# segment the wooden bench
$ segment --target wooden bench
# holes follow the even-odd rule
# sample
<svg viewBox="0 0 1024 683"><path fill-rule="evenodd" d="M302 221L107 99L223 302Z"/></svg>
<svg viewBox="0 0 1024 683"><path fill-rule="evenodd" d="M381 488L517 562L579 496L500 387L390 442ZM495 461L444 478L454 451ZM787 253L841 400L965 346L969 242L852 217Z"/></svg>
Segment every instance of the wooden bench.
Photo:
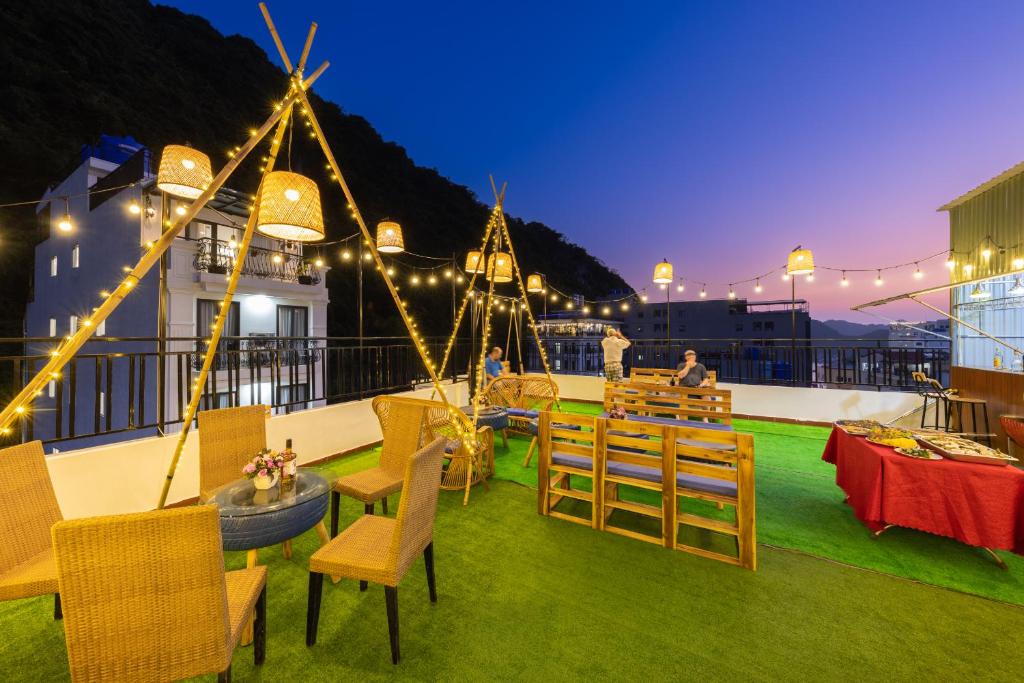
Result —
<svg viewBox="0 0 1024 683"><path fill-rule="evenodd" d="M676 376L678 370L658 368L635 368L631 368L629 379L630 382L641 382L657 384L669 385ZM717 381L717 372L713 370L708 370L708 378L711 388L716 387Z"/></svg>
<svg viewBox="0 0 1024 683"><path fill-rule="evenodd" d="M753 437L726 429L689 426L683 419L672 425L662 421L626 420L544 412L540 418L540 447L538 483L538 512L602 530L756 570L756 541ZM729 536L735 544L735 555L695 544L681 537L680 527ZM655 536L621 525L613 515L617 510L658 520L661 534ZM660 498L660 505L622 499L621 487L651 491ZM589 502L589 518L557 509L566 499ZM573 487L573 476L591 480L590 491ZM707 503L732 510L732 516L712 513Z"/></svg>
<svg viewBox="0 0 1024 683"><path fill-rule="evenodd" d="M731 390L704 388L677 387L640 382L604 383L604 411L609 412L615 407L623 407L627 413L642 416L658 416L682 419L714 422L720 424L731 425L732 419Z"/></svg>
<svg viewBox="0 0 1024 683"><path fill-rule="evenodd" d="M537 418L542 411L550 410L556 399L558 389L557 385L545 375L503 375L490 380L484 390L484 400L488 405L504 407L508 413L509 427L502 434L504 444L507 448L507 431L528 435L532 437L523 466L528 467L537 444Z"/></svg>

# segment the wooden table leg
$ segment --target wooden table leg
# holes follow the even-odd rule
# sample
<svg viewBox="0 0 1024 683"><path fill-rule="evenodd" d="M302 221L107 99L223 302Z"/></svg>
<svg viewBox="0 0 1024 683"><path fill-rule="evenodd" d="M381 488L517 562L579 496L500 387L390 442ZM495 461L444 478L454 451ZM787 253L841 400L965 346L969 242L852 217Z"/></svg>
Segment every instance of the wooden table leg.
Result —
<svg viewBox="0 0 1024 683"><path fill-rule="evenodd" d="M291 559L292 555L292 546L290 538L282 543L282 551L284 559Z"/></svg>
<svg viewBox="0 0 1024 683"><path fill-rule="evenodd" d="M316 524L315 529L320 539L321 547L327 545L331 539L329 534L323 521L321 520ZM338 583L340 580L340 576L330 576L332 583Z"/></svg>
<svg viewBox="0 0 1024 683"><path fill-rule="evenodd" d="M247 646L253 643L253 621L251 616L243 630L243 632L240 643L243 646ZM248 569L256 568L258 561L258 551L255 549L251 549L247 551L247 561L246 565Z"/></svg>

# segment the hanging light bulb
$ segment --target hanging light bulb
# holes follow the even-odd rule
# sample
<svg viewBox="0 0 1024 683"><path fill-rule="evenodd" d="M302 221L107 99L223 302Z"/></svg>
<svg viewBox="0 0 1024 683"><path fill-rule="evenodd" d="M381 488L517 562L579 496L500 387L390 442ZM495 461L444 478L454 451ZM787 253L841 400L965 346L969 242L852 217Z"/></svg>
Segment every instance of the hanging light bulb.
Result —
<svg viewBox="0 0 1024 683"><path fill-rule="evenodd" d="M444 271L444 277L447 279L451 279L453 275L452 269L448 269Z"/></svg>
<svg viewBox="0 0 1024 683"><path fill-rule="evenodd" d="M420 283L420 279L419 276L414 274L415 275L412 275L410 279L410 283L414 286L418 285Z"/></svg>
<svg viewBox="0 0 1024 683"><path fill-rule="evenodd" d="M462 275L460 274L456 276L456 283L460 284L463 283L464 279Z"/></svg>
<svg viewBox="0 0 1024 683"><path fill-rule="evenodd" d="M883 280L881 274L881 270L879 270L878 272L877 270L877 275L875 281L874 281L876 286L880 286L883 284Z"/></svg>
<svg viewBox="0 0 1024 683"><path fill-rule="evenodd" d="M734 290L733 291L733 286L731 283L729 286L728 298L730 299L734 299L736 298L736 294Z"/></svg>
<svg viewBox="0 0 1024 683"><path fill-rule="evenodd" d="M963 272L965 276L969 278L973 272L974 266L971 264L964 264L963 268Z"/></svg>
<svg viewBox="0 0 1024 683"><path fill-rule="evenodd" d="M981 252L981 256L986 260L990 258L992 254L992 250L991 249L986 247Z"/></svg>
<svg viewBox="0 0 1024 683"><path fill-rule="evenodd" d="M324 262L321 258L317 257L319 258L315 259L314 264L316 268L321 268L324 266Z"/></svg>
<svg viewBox="0 0 1024 683"><path fill-rule="evenodd" d="M389 266L386 270L386 272L389 277L393 277L395 273L395 272L394 268Z"/></svg>
<svg viewBox="0 0 1024 683"><path fill-rule="evenodd" d="M350 261L352 257L351 251L347 249L342 251L340 256L343 261Z"/></svg>
<svg viewBox="0 0 1024 683"><path fill-rule="evenodd" d="M602 309L602 315L606 316L610 315L611 311L610 307L606 306L605 305Z"/></svg>
<svg viewBox="0 0 1024 683"><path fill-rule="evenodd" d="M404 241L402 231L400 225L396 222L386 219L377 224L376 239L376 243L378 251L384 253L401 253L404 249Z"/></svg>
<svg viewBox="0 0 1024 683"><path fill-rule="evenodd" d="M627 302L623 302L619 308L623 311L628 311L629 309L629 305Z"/></svg>
<svg viewBox="0 0 1024 683"><path fill-rule="evenodd" d="M699 294L700 298L706 298L707 296L705 285L702 284L701 290Z"/></svg>
<svg viewBox="0 0 1024 683"><path fill-rule="evenodd" d="M791 276L787 273L783 273L782 276L781 275L783 281L789 281L790 277Z"/></svg>
<svg viewBox="0 0 1024 683"><path fill-rule="evenodd" d="M589 314L591 311L590 307L585 305L581 309L583 314Z"/></svg>
<svg viewBox="0 0 1024 683"><path fill-rule="evenodd" d="M231 238L228 243L229 248L233 250L237 248L239 246L238 245L237 241L233 238Z"/></svg>
<svg viewBox="0 0 1024 683"><path fill-rule="evenodd" d="M915 279L919 279L923 278L923 273L920 269L919 264L915 263L916 268L914 273L913 276Z"/></svg>
<svg viewBox="0 0 1024 683"><path fill-rule="evenodd" d="M141 214L141 207L136 199L132 199L128 206L128 210L132 215L137 215Z"/></svg>
<svg viewBox="0 0 1024 683"><path fill-rule="evenodd" d="M673 265L666 260L668 259L663 259L663 261L657 264L654 269L653 278L652 277L654 283L662 285L667 285L674 279L673 272Z"/></svg>
<svg viewBox="0 0 1024 683"><path fill-rule="evenodd" d="M648 300L648 296L646 293L642 293L644 294L641 294L640 298L643 303L646 303Z"/></svg>
<svg viewBox="0 0 1024 683"><path fill-rule="evenodd" d="M982 287L980 283L977 283L969 295L973 299L985 299L991 297L991 292L988 290Z"/></svg>
<svg viewBox="0 0 1024 683"><path fill-rule="evenodd" d="M760 293L764 290L758 278L756 282L754 289L755 293Z"/></svg>
<svg viewBox="0 0 1024 683"><path fill-rule="evenodd" d="M367 251L363 255L363 260L369 262L373 260L373 257L371 253Z"/></svg>
<svg viewBox="0 0 1024 683"><path fill-rule="evenodd" d="M177 215L181 216L185 215L186 211L187 211L185 207L183 205L180 205L176 206L175 211Z"/></svg>
<svg viewBox="0 0 1024 683"><path fill-rule="evenodd" d="M952 252L950 252L946 261L945 265L949 270L953 270L956 266L956 262L953 256Z"/></svg>
<svg viewBox="0 0 1024 683"><path fill-rule="evenodd" d="M308 177L287 171L274 171L266 175L261 187L256 229L262 234L279 240L306 242L322 240L324 236L324 225L319 192L316 183Z"/></svg>
<svg viewBox="0 0 1024 683"><path fill-rule="evenodd" d="M574 308L574 305L572 301L567 301L566 304L566 309L571 310Z"/></svg>
<svg viewBox="0 0 1024 683"><path fill-rule="evenodd" d="M809 283L814 281L814 275L812 274L808 274L805 279Z"/></svg>
<svg viewBox="0 0 1024 683"><path fill-rule="evenodd" d="M1024 258L1015 258L1012 262L1012 266L1015 270L1019 270L1024 269Z"/></svg>
<svg viewBox="0 0 1024 683"><path fill-rule="evenodd" d="M437 278L432 273L428 278L428 284L433 285L437 284Z"/></svg>
<svg viewBox="0 0 1024 683"><path fill-rule="evenodd" d="M685 287L683 282L681 278L677 285L677 292L681 293L685 291Z"/></svg>
<svg viewBox="0 0 1024 683"><path fill-rule="evenodd" d="M1021 277L1016 277L1014 285L1006 292L1012 296L1024 296L1024 284Z"/></svg>
<svg viewBox="0 0 1024 683"><path fill-rule="evenodd" d="M281 264L283 260L282 256L279 254L274 254L272 258L273 263L277 264Z"/></svg>
<svg viewBox="0 0 1024 683"><path fill-rule="evenodd" d="M64 198L65 210L58 223L58 229L62 232L69 233L73 231L74 227L70 213L69 206L69 201L67 197Z"/></svg>
<svg viewBox="0 0 1024 683"><path fill-rule="evenodd" d="M842 278L840 282L840 286L844 287L848 287L850 283L848 279L847 278L846 271L842 271Z"/></svg>

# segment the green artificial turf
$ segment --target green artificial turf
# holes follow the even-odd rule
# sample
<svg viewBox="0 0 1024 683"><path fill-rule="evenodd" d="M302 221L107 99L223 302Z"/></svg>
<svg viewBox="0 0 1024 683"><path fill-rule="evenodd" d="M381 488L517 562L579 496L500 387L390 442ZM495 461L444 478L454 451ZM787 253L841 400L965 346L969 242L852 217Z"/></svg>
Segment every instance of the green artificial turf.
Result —
<svg viewBox="0 0 1024 683"><path fill-rule="evenodd" d="M566 680L586 678L645 680L698 677L704 680L838 679L911 680L934 679L1017 680L1024 669L1024 652L1007 644L1006 636L1024 631L1024 608L898 578L903 577L1020 603L1022 559L1004 554L1012 569L1004 573L973 548L917 532L892 530L873 542L842 501L831 466L819 460L827 429L737 420L736 427L755 434L758 488L759 569L754 572L536 514L535 467L521 468L528 440L514 437L507 451L498 441L492 490L474 487L469 506L462 507L462 492L441 492L435 535L439 603L429 604L422 561L415 563L399 589L402 659L397 668L390 663L383 589L374 585L364 594L350 581L325 585L318 645L304 646L308 558L319 543L312 530L294 541L294 558L284 561L279 548L262 549L259 560L269 566L267 662L260 670L253 667L251 647L235 651L235 681L436 680ZM52 619L52 598L0 602L0 680L67 680L63 630ZM379 453L374 450L329 463L323 468L341 475L375 465ZM342 526L361 514L360 504L343 498ZM244 567L244 553L227 553L228 568Z"/></svg>
<svg viewBox="0 0 1024 683"><path fill-rule="evenodd" d="M308 649L304 643L308 556L318 545L312 531L295 540L293 560L283 560L279 548L264 549L259 557L269 566L267 663L259 670L253 668L251 647L236 650L233 668L235 681L438 680L563 680L586 679L657 680L696 678L703 680L923 680L934 679L1013 680L1024 667L1024 651L1006 645L1004 635L1024 630L1023 609L781 550L761 548L759 570L754 572L536 515L534 492L510 482L494 481L490 492L475 491L469 507L462 507L460 492L442 492L435 533L439 603L428 602L422 561L415 563L399 589L402 660L397 667L390 664L383 590L374 584L363 594L351 580L325 585L318 645ZM42 598L0 603L0 680L66 680L66 661L61 627L51 619L52 600ZM349 523L360 511L358 503L345 501L342 522ZM242 553L229 553L229 568L244 564ZM342 467L371 461L361 456Z"/></svg>
<svg viewBox="0 0 1024 683"><path fill-rule="evenodd" d="M1010 570L1002 570L983 551L949 539L912 530L893 528L875 540L843 501L845 495L835 483L835 466L820 460L830 428L750 420L734 420L734 429L754 434L757 495L757 534L759 543L797 550L829 559L1024 606L1024 558L1008 552L998 552ZM507 451L499 439L496 448L496 476L536 488L536 455L528 468L521 467L529 441L524 438L510 438ZM594 415L602 410L599 405L563 402L563 410ZM649 492L640 492L634 499L656 502Z"/></svg>

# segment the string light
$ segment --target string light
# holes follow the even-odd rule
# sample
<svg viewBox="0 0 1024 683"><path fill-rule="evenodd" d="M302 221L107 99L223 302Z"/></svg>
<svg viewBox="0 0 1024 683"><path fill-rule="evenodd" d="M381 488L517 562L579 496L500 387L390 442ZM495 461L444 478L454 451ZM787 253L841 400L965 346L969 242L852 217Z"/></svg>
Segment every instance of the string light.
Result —
<svg viewBox="0 0 1024 683"><path fill-rule="evenodd" d="M136 199L132 199L128 206L128 210L131 214L136 215L141 214L141 207Z"/></svg>
<svg viewBox="0 0 1024 683"><path fill-rule="evenodd" d="M559 297L556 293L552 293L550 296L550 301L555 302L557 302Z"/></svg>
<svg viewBox="0 0 1024 683"><path fill-rule="evenodd" d="M915 263L916 268L914 273L913 276L915 279L919 279L923 278L923 273L920 269L919 264Z"/></svg>
<svg viewBox="0 0 1024 683"><path fill-rule="evenodd" d="M883 283L883 279L881 274L881 270L877 270L877 275L875 281L875 285L880 287Z"/></svg>
<svg viewBox="0 0 1024 683"><path fill-rule="evenodd" d="M178 205L175 209L176 214L180 216L182 216L186 214L186 209L183 205Z"/></svg>
<svg viewBox="0 0 1024 683"><path fill-rule="evenodd" d="M763 290L762 284L761 286L760 281L759 278L756 282L754 289L755 293L761 293Z"/></svg>
<svg viewBox="0 0 1024 683"><path fill-rule="evenodd" d="M948 257L945 263L946 267L950 270L954 270L956 266L956 262L951 252Z"/></svg>
<svg viewBox="0 0 1024 683"><path fill-rule="evenodd" d="M394 268L389 266L386 270L387 275L390 277L394 276L395 272Z"/></svg>
<svg viewBox="0 0 1024 683"><path fill-rule="evenodd" d="M460 284L463 283L464 279L462 275L461 274L457 276L456 277L456 283Z"/></svg>
<svg viewBox="0 0 1024 683"><path fill-rule="evenodd" d="M680 293L684 292L685 288L685 287L682 281L680 279L680 281L677 285L677 292L681 292Z"/></svg>
<svg viewBox="0 0 1024 683"><path fill-rule="evenodd" d="M63 232L68 233L73 231L74 227L70 213L69 204L69 200L65 196L64 200L65 204L65 211L58 223L58 229Z"/></svg>
<svg viewBox="0 0 1024 683"><path fill-rule="evenodd" d="M365 252L363 256L363 260L366 261L372 261L373 257L372 256L369 252Z"/></svg>
<svg viewBox="0 0 1024 683"><path fill-rule="evenodd" d="M814 275L812 274L808 274L805 279L807 280L805 281L810 283L814 281Z"/></svg>
<svg viewBox="0 0 1024 683"><path fill-rule="evenodd" d="M410 283L414 286L418 285L420 283L420 279L418 275L413 275L410 279ZM389 271L389 275L391 274Z"/></svg>
<svg viewBox="0 0 1024 683"><path fill-rule="evenodd" d="M704 285L702 284L701 290L699 294L700 298L706 298L707 296L706 290Z"/></svg>
<svg viewBox="0 0 1024 683"><path fill-rule="evenodd" d="M448 269L444 271L444 276L447 280L452 278L453 274L452 270ZM461 277L460 275L460 280L458 281L461 281Z"/></svg>
<svg viewBox="0 0 1024 683"><path fill-rule="evenodd" d="M847 278L846 271L842 271L842 278L840 282L840 286L844 287L848 287L850 283L848 279Z"/></svg>
<svg viewBox="0 0 1024 683"><path fill-rule="evenodd" d="M341 259L346 262L351 260L352 256L352 254L350 250L346 249L341 252Z"/></svg>
<svg viewBox="0 0 1024 683"><path fill-rule="evenodd" d="M991 249L986 247L981 252L981 256L986 260L990 258L992 254L992 250Z"/></svg>
<svg viewBox="0 0 1024 683"><path fill-rule="evenodd" d="M606 316L610 315L611 311L610 307L606 306L605 305L602 309L602 314Z"/></svg>
<svg viewBox="0 0 1024 683"><path fill-rule="evenodd" d="M629 305L627 302L623 302L620 307L622 311L628 311L629 309Z"/></svg>
<svg viewBox="0 0 1024 683"><path fill-rule="evenodd" d="M970 277L973 271L974 267L972 264L964 264L963 268L963 272L965 276Z"/></svg>
<svg viewBox="0 0 1024 683"><path fill-rule="evenodd" d="M1012 267L1017 270L1024 269L1024 258L1015 258L1012 263Z"/></svg>
<svg viewBox="0 0 1024 683"><path fill-rule="evenodd" d="M791 276L787 273L783 273L782 276L782 280L785 281L789 281L790 277Z"/></svg>
<svg viewBox="0 0 1024 683"><path fill-rule="evenodd" d="M321 258L317 258L314 262L315 267L317 268L321 268L324 266L324 262Z"/></svg>
<svg viewBox="0 0 1024 683"><path fill-rule="evenodd" d="M432 285L436 285L437 281L437 277L432 274L428 277L428 284Z"/></svg>
<svg viewBox="0 0 1024 683"><path fill-rule="evenodd" d="M640 298L643 303L646 303L648 300L648 296L646 293L642 293L644 294L641 294Z"/></svg>
<svg viewBox="0 0 1024 683"><path fill-rule="evenodd" d="M283 260L282 256L279 254L273 254L272 259L273 263L277 264L281 264Z"/></svg>
<svg viewBox="0 0 1024 683"><path fill-rule="evenodd" d="M736 294L734 290L733 289L733 285L731 284L729 285L728 298L730 299L734 299L736 298Z"/></svg>

